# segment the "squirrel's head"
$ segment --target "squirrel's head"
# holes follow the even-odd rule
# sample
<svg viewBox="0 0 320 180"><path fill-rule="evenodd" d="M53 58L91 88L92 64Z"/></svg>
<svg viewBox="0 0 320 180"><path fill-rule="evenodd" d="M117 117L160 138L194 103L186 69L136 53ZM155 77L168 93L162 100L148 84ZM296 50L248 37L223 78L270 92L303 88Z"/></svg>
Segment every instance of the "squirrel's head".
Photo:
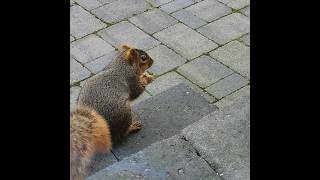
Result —
<svg viewBox="0 0 320 180"><path fill-rule="evenodd" d="M146 70L150 67L152 66L153 62L152 58L144 51L139 49L132 48L126 45L122 45L120 48L120 50L124 53L123 56L126 61L132 66L133 66L139 76L140 75Z"/></svg>

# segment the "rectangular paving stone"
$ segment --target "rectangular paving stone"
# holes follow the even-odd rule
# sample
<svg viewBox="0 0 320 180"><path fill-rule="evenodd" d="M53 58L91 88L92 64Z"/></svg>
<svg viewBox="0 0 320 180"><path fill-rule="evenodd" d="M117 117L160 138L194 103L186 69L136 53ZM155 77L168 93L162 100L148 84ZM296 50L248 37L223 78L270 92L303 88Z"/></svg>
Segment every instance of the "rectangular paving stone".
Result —
<svg viewBox="0 0 320 180"><path fill-rule="evenodd" d="M74 59L71 56L70 58L70 84L72 84L79 81L84 79L90 76L91 73L79 63Z"/></svg>
<svg viewBox="0 0 320 180"><path fill-rule="evenodd" d="M213 97L206 92L201 89L197 86L192 83L191 82L175 72L169 72L157 78L150 84L146 87L146 90L151 93L151 95L155 96L160 93L164 91L168 90L168 89L180 84L183 83L187 85L193 89L196 92L200 94L200 96L204 97L209 103L212 103L216 101L217 99Z"/></svg>
<svg viewBox="0 0 320 180"><path fill-rule="evenodd" d="M108 23L114 23L122 20L131 16L135 14L138 14L150 8L150 4L143 0L118 0L105 5L93 10L92 12L97 15L97 16L103 20Z"/></svg>
<svg viewBox="0 0 320 180"><path fill-rule="evenodd" d="M186 59L185 59L171 50L165 46L164 45L160 45L146 52L148 53L148 54L154 61L153 65L147 70L157 76L165 73L185 63L186 61Z"/></svg>
<svg viewBox="0 0 320 180"><path fill-rule="evenodd" d="M118 0L96 0L98 1L102 4L105 4L110 3Z"/></svg>
<svg viewBox="0 0 320 180"><path fill-rule="evenodd" d="M250 47L246 46L238 41L233 41L229 43L211 52L210 51L210 56L226 65L239 73L244 76L248 79L250 79Z"/></svg>
<svg viewBox="0 0 320 180"><path fill-rule="evenodd" d="M103 23L98 19L96 18L87 11L77 5L75 5L70 8L70 34L77 38L80 38L86 35L94 32L107 26Z"/></svg>
<svg viewBox="0 0 320 180"><path fill-rule="evenodd" d="M152 34L161 30L172 25L176 24L178 21L172 17L162 11L158 9L155 9L151 10L135 16L129 19L130 22L134 24L138 27L142 29L144 31L150 34Z"/></svg>
<svg viewBox="0 0 320 180"><path fill-rule="evenodd" d="M242 9L241 12L245 15L250 18L250 6L247 7Z"/></svg>
<svg viewBox="0 0 320 180"><path fill-rule="evenodd" d="M235 73L215 83L207 88L206 87L206 91L213 95L215 97L219 99L220 99L233 92L243 87L249 83L250 82L238 74Z"/></svg>
<svg viewBox="0 0 320 180"><path fill-rule="evenodd" d="M227 96L220 100L215 103L216 106L220 109L225 108L223 107L229 106L239 99L240 98L244 96L249 96L250 98L250 85L248 85L244 87Z"/></svg>
<svg viewBox="0 0 320 180"><path fill-rule="evenodd" d="M192 4L194 4L194 1L192 0L174 0L169 3L165 4L160 7L160 9L168 13L171 13L177 11L186 7Z"/></svg>
<svg viewBox="0 0 320 180"><path fill-rule="evenodd" d="M250 97L246 96L240 98L231 105L212 113L184 129L181 131L186 140L191 143L201 157L205 159L208 164L215 169L215 170L221 177L221 179L232 180L250 180Z"/></svg>
<svg viewBox="0 0 320 180"><path fill-rule="evenodd" d="M123 21L100 31L98 33L102 38L111 44L117 47L123 44L126 44L135 48L138 48L143 50L147 50L152 48L160 44L160 42L154 39L154 38L147 34L142 31L130 23L126 21Z"/></svg>
<svg viewBox="0 0 320 180"><path fill-rule="evenodd" d="M127 158L106 168L99 172L88 178L88 180L112 180L125 179L162 180L169 179L167 180L182 179L189 180L196 179L219 180L220 179L209 165L201 158L197 154L190 144L177 135L170 138L156 143L155 143L150 146Z"/></svg>
<svg viewBox="0 0 320 180"><path fill-rule="evenodd" d="M106 54L110 53L115 50L113 47L103 40L97 36L95 35L90 35L86 37L73 42L70 45L70 53L74 58L80 62L85 63L92 61Z"/></svg>
<svg viewBox="0 0 320 180"><path fill-rule="evenodd" d="M171 14L171 15L183 23L190 27L194 29L204 25L207 23L205 21L199 18L188 11L187 11L184 9L183 9Z"/></svg>
<svg viewBox="0 0 320 180"><path fill-rule="evenodd" d="M200 18L208 22L214 21L215 20L221 17L231 13L232 11L229 7L215 0L204 0L189 7L185 9L186 11L190 12Z"/></svg>
<svg viewBox="0 0 320 180"><path fill-rule="evenodd" d="M240 40L247 45L250 46L250 34L251 33L247 34L241 37Z"/></svg>
<svg viewBox="0 0 320 180"><path fill-rule="evenodd" d="M172 1L173 0L145 0L148 2L154 7L158 7L162 5Z"/></svg>
<svg viewBox="0 0 320 180"><path fill-rule="evenodd" d="M207 87L221 79L233 73L233 71L219 62L213 59L208 56L202 56L198 58L186 64L185 64L177 69L178 72L191 81L196 84L203 88Z"/></svg>
<svg viewBox="0 0 320 180"><path fill-rule="evenodd" d="M76 86L72 87L70 89L70 110L74 108L76 104L77 99L81 88Z"/></svg>
<svg viewBox="0 0 320 180"><path fill-rule="evenodd" d="M218 47L218 45L192 29L181 23L179 23L152 35L161 41L169 47L173 49L178 53L189 60L199 56L202 54L207 52Z"/></svg>
<svg viewBox="0 0 320 180"><path fill-rule="evenodd" d="M249 33L250 31L250 22L249 18L239 13L234 13L229 15L215 21L204 26L199 28L198 31L199 32L210 39L219 44L224 44L230 41L238 38L245 34Z"/></svg>
<svg viewBox="0 0 320 180"><path fill-rule="evenodd" d="M216 110L218 108L210 105L204 98L187 86L182 83L155 96L153 96L134 106L132 108L135 119L142 121L143 127L139 132L132 134L121 143L114 146L113 151L118 159L122 159L145 148L153 143L170 137L174 135L179 134L181 129L194 122L200 119L206 115Z"/></svg>
<svg viewBox="0 0 320 180"><path fill-rule="evenodd" d="M95 0L75 0L75 3L76 1L79 5L88 10L91 10L98 7L102 5L99 1Z"/></svg>
<svg viewBox="0 0 320 180"><path fill-rule="evenodd" d="M117 52L115 51L111 51L111 52L90 62L85 64L85 68L86 66L92 73L96 74L102 70L110 63L115 59Z"/></svg>
<svg viewBox="0 0 320 180"><path fill-rule="evenodd" d="M218 0L221 2L234 9L240 9L250 4L250 0Z"/></svg>

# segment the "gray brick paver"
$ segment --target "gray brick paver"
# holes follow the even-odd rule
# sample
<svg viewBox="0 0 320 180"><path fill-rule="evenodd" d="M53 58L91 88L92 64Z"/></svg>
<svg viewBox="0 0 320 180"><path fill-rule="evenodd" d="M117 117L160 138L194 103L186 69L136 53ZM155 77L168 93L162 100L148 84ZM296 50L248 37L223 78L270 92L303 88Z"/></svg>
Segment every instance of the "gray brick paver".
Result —
<svg viewBox="0 0 320 180"><path fill-rule="evenodd" d="M185 64L177 69L178 72L191 81L196 84L203 88L207 87L221 79L233 73L233 71L225 66L219 62L213 59L208 56L202 56L192 61Z"/></svg>
<svg viewBox="0 0 320 180"><path fill-rule="evenodd" d="M132 24L126 21L122 21L122 22L116 24L98 32L99 35L105 40L114 46L118 47L119 46L123 44L126 44L135 48L138 48L143 50L147 50L152 48L156 46L161 43L152 37L139 29Z"/></svg>
<svg viewBox="0 0 320 180"><path fill-rule="evenodd" d="M186 61L186 59L185 59L171 50L165 46L164 45L160 45L148 51L147 52L154 61L153 65L147 70L153 73L154 75L158 75L163 74L185 63Z"/></svg>
<svg viewBox="0 0 320 180"><path fill-rule="evenodd" d="M248 79L250 79L250 48L242 43L238 41L233 41L229 43L211 52L210 51L210 56L226 65L239 73L244 76Z"/></svg>
<svg viewBox="0 0 320 180"><path fill-rule="evenodd" d="M250 32L250 22L249 18L239 13L233 13L210 23L198 29L198 33L199 32L210 39L219 44L224 44L230 41L238 38L245 34L246 34Z"/></svg>
<svg viewBox="0 0 320 180"><path fill-rule="evenodd" d="M144 31L150 34L152 34L161 30L172 25L176 24L178 21L172 17L162 11L158 9L155 9L151 10L135 16L129 19L129 21L136 25L136 26L140 28Z"/></svg>
<svg viewBox="0 0 320 180"><path fill-rule="evenodd" d="M152 35L161 41L169 47L173 49L178 53L189 60L199 56L202 54L207 52L218 47L218 45L192 29L181 23L179 23Z"/></svg>
<svg viewBox="0 0 320 180"><path fill-rule="evenodd" d="M215 0L204 0L189 7L185 9L185 10L190 12L200 18L206 21L210 22L215 20L232 12L231 8Z"/></svg>
<svg viewBox="0 0 320 180"><path fill-rule="evenodd" d="M92 34L86 37L73 42L70 45L70 54L77 60L82 63L86 63L96 59L97 58L109 53L113 51L114 49L113 47L102 39L97 36Z"/></svg>
<svg viewBox="0 0 320 180"><path fill-rule="evenodd" d="M72 84L76 82L80 81L90 76L91 73L79 63L74 59L75 58L70 57L70 84Z"/></svg>
<svg viewBox="0 0 320 180"><path fill-rule="evenodd" d="M138 14L150 8L150 4L143 0L118 0L105 5L91 11L106 22L109 23L114 23L122 20L126 18L130 17L135 14Z"/></svg>
<svg viewBox="0 0 320 180"><path fill-rule="evenodd" d="M190 5L194 3L194 1L192 0L174 0L169 3L161 6L160 9L168 13L171 13L177 11Z"/></svg>
<svg viewBox="0 0 320 180"><path fill-rule="evenodd" d="M206 91L213 95L215 97L220 99L229 94L243 87L249 83L247 80L238 74L235 73L215 83L207 88L206 87Z"/></svg>
<svg viewBox="0 0 320 180"><path fill-rule="evenodd" d="M84 36L94 32L105 27L106 27L106 25L92 15L81 7L77 5L75 5L70 8L70 34L77 38L80 38Z"/></svg>
<svg viewBox="0 0 320 180"><path fill-rule="evenodd" d="M193 14L188 11L187 11L184 9L183 9L171 14L171 15L183 23L190 27L194 29L204 25L206 24L206 22Z"/></svg>

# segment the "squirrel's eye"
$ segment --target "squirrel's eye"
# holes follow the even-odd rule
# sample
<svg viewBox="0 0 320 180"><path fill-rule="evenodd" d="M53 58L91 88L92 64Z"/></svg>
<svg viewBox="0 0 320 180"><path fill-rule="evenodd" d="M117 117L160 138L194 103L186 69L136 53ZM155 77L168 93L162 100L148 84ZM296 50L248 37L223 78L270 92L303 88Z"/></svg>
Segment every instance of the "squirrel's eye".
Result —
<svg viewBox="0 0 320 180"><path fill-rule="evenodd" d="M146 55L141 55L142 62L143 61L147 60L146 59Z"/></svg>

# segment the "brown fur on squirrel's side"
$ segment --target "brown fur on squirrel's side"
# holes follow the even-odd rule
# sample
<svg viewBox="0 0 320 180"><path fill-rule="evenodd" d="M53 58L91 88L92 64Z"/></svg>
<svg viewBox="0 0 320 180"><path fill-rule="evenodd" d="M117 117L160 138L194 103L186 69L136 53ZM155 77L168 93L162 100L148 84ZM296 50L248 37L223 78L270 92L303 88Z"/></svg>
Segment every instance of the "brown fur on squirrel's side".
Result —
<svg viewBox="0 0 320 180"><path fill-rule="evenodd" d="M115 144L131 132L141 129L142 125L140 122L133 118L131 110L130 102L138 97L145 90L145 86L153 80L153 77L144 72L153 64L153 61L149 55L142 50L123 45L119 49L120 51L115 59L99 73L87 80L80 92L78 99L78 105L90 107L90 108L94 109L106 119L110 127L113 145Z"/></svg>
<svg viewBox="0 0 320 180"><path fill-rule="evenodd" d="M86 107L82 107L78 106L71 112L70 117L70 180L83 180L86 174L87 167L90 162L92 155L99 152L104 153L108 152L112 149L112 144L110 130L106 120L94 110L90 108Z"/></svg>

